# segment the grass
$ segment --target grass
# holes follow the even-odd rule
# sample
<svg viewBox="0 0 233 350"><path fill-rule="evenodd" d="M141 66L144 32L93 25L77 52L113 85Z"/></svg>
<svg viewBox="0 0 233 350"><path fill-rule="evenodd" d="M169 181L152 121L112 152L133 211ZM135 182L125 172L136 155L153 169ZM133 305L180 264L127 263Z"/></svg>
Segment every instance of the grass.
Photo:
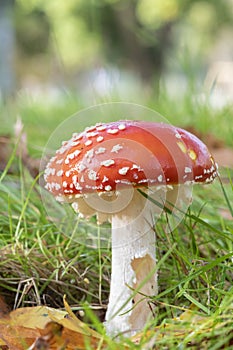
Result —
<svg viewBox="0 0 233 350"><path fill-rule="evenodd" d="M232 329L233 325L233 224L232 217L233 189L233 176L232 169L220 169L223 185L217 179L214 184L202 187L194 185L193 194L194 200L183 220L170 234L166 233L167 216L162 217L157 224L157 256L159 263L159 294L150 300L156 305L156 317L148 325L135 342L129 339L116 342L108 339L109 348L124 349L127 342L129 349L214 349L231 348L233 341ZM0 293L5 297L8 305L19 307L43 304L59 308L63 307L63 295L66 294L68 303L80 318L101 332L109 293L111 251L108 238L104 244L97 240L101 232L93 219L89 225L85 220L78 220L75 228L71 226L65 231L64 224L50 221L49 213L41 200L41 192L37 179L33 179L13 150L6 167L0 176ZM19 96L15 103L3 108L3 122L7 115L11 115L11 124L3 123L3 131L12 133L14 120L12 115L21 114L28 137L30 153L34 156L40 156L48 138L58 124L84 106L79 100L70 95L58 104L47 104L33 101L24 96ZM187 97L177 105L163 95L159 101L147 102L148 106L156 108L175 125L193 125L200 131L209 131L232 147L232 110L225 108L214 112L208 104L203 105ZM86 234L96 245L96 249L86 245L86 241L81 239ZM15 173L8 171L13 166ZM98 120L91 120L92 125ZM59 212L60 205L56 204Z"/></svg>

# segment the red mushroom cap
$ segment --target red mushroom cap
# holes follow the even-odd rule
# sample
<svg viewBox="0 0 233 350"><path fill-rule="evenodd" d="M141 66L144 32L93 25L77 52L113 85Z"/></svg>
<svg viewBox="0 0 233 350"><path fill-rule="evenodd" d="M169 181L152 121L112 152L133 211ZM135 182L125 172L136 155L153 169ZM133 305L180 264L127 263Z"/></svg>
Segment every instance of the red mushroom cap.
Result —
<svg viewBox="0 0 233 350"><path fill-rule="evenodd" d="M130 186L138 187L143 186L171 185L192 182L212 182L217 175L217 166L205 145L197 137L182 129L166 124L141 121L124 120L105 124L100 123L86 129L81 133L75 133L69 141L63 142L62 146L50 160L45 170L46 188L57 197L81 195L94 192L107 192Z"/></svg>

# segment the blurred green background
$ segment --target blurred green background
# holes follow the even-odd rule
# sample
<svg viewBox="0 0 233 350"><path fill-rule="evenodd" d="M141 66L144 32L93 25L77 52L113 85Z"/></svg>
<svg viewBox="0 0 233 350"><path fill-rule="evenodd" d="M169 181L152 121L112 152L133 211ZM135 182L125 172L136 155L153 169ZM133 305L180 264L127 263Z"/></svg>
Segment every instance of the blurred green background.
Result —
<svg viewBox="0 0 233 350"><path fill-rule="evenodd" d="M205 109L197 111L196 117L194 105L208 103L214 110L231 105L233 97L233 0L72 0L0 0L0 56L1 128L4 133L11 120L20 114L25 124L32 132L29 137L35 138L35 128L41 132L41 138L45 139L62 120L80 109L97 103L115 101L128 101L146 105L156 109L168 118L173 117L172 121L180 125L194 123L203 131L208 128L209 119L205 117ZM232 137L232 127L226 136L227 144ZM44 132L45 120L48 133Z"/></svg>

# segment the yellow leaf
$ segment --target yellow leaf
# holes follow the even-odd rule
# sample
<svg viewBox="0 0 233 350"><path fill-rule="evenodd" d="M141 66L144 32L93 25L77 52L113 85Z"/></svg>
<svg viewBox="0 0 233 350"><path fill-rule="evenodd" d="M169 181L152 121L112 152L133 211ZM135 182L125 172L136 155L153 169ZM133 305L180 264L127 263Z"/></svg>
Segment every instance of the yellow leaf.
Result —
<svg viewBox="0 0 233 350"><path fill-rule="evenodd" d="M103 344L103 338L100 334L93 330L77 318L64 298L64 304L66 311L55 309L45 306L30 307L20 308L13 311L8 315L0 320L0 346L8 346L9 349L14 350L19 350L28 348L32 349L38 349L42 343L47 345L49 349L86 349L86 345L89 344L97 349L99 344Z"/></svg>

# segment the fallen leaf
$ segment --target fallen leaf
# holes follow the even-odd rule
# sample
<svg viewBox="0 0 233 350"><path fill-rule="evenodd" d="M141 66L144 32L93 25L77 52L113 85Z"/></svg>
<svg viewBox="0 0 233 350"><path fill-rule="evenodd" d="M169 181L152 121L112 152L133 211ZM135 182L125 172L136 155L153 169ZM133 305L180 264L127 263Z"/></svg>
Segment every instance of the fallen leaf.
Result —
<svg viewBox="0 0 233 350"><path fill-rule="evenodd" d="M67 349L65 340L62 337L62 331L63 327L57 323L51 322L46 325L45 330L41 330L41 336L37 338L33 344L31 345L30 350L53 349L55 350L58 349Z"/></svg>
<svg viewBox="0 0 233 350"><path fill-rule="evenodd" d="M97 348L99 343L103 342L102 336L77 318L72 311L64 298L64 302L66 311L51 308L46 306L28 307L20 308L13 311L6 317L0 319L0 346L7 346L11 350L19 350L27 348L32 349L41 349L40 344L44 344L43 349L54 349L86 349L86 345L90 344L93 348Z"/></svg>
<svg viewBox="0 0 233 350"><path fill-rule="evenodd" d="M55 350L59 349L74 350L84 350L88 348L94 349L99 348L103 349L108 344L104 344L103 339L99 336L97 338L81 334L78 332L65 327L55 322L51 322L46 325L45 329L41 330L41 337L38 338L30 349L30 350L34 350L41 349L39 345L43 344L45 350L46 349Z"/></svg>
<svg viewBox="0 0 233 350"><path fill-rule="evenodd" d="M67 313L62 311L49 308L45 306L39 306L37 307L28 307L17 309L13 311L7 316L1 319L0 320L0 346L7 345L9 349L15 349L19 350L24 349L31 345L40 334L39 329L43 329L50 320L49 315L49 310L51 314L55 311L57 319L64 317Z"/></svg>
<svg viewBox="0 0 233 350"><path fill-rule="evenodd" d="M27 307L19 308L15 310L10 313L11 324L15 326L19 326L19 325L30 328L34 329L38 328L43 329L47 323L51 321L51 317L55 317L58 322L64 318L67 314L67 313L68 312L57 309L52 308L45 306L38 306L34 307Z"/></svg>
<svg viewBox="0 0 233 350"><path fill-rule="evenodd" d="M4 323L1 319L0 324L0 346L6 346L11 350L23 350L32 344L35 339L40 335L38 331L39 330L27 328L23 326L13 326L10 321L5 320L5 322Z"/></svg>

